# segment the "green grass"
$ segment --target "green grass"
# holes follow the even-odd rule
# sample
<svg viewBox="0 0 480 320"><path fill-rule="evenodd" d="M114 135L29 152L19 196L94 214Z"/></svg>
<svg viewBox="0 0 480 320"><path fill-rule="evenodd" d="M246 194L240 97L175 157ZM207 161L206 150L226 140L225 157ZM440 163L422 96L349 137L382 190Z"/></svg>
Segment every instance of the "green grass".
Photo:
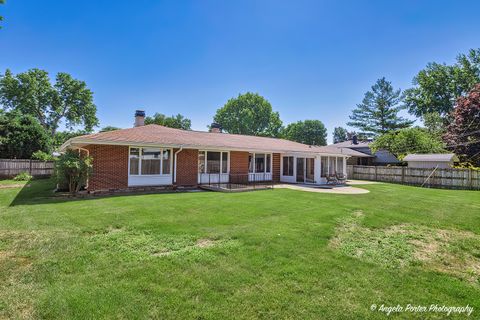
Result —
<svg viewBox="0 0 480 320"><path fill-rule="evenodd" d="M385 314L370 311L370 305L423 305L474 306L473 318L480 318L480 288L478 264L480 260L480 192L437 190L387 184L365 185L371 192L363 195L335 195L280 189L241 193L220 193L206 192L118 196L78 200L65 199L52 196L53 183L48 180L34 180L22 187L0 189L0 318L196 318L200 319L255 318L347 319L384 318ZM442 314L396 314L404 318L444 317Z"/></svg>

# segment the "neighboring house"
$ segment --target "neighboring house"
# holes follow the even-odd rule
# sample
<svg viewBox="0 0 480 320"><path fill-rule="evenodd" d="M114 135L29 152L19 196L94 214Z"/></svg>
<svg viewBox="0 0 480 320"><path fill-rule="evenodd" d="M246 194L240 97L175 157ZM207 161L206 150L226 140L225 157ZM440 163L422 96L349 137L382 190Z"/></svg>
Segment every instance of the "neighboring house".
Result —
<svg viewBox="0 0 480 320"><path fill-rule="evenodd" d="M448 168L453 168L454 162L458 162L458 159L455 154L409 154L402 160L408 163L408 167L413 168L437 168L441 169Z"/></svg>
<svg viewBox="0 0 480 320"><path fill-rule="evenodd" d="M131 128L74 137L63 144L61 150L78 149L93 157L93 173L89 180L88 190L124 189L129 187L146 186L177 186L181 187L194 186L211 182L220 182L224 183L244 177L250 181L263 181L322 184L326 183L326 174L346 173L346 163L349 155L337 148L311 146L282 139L243 135L221 133L218 126L212 125L211 132L190 131L170 128L157 125L144 125L144 111L136 111L135 127Z"/></svg>
<svg viewBox="0 0 480 320"><path fill-rule="evenodd" d="M373 155L369 146L373 141L359 141L354 135L353 139L338 143L329 145L329 147L335 147L341 149L343 153L349 155L350 157L347 161L347 165L378 165L397 164L401 162L392 154L388 151L384 150L379 150Z"/></svg>

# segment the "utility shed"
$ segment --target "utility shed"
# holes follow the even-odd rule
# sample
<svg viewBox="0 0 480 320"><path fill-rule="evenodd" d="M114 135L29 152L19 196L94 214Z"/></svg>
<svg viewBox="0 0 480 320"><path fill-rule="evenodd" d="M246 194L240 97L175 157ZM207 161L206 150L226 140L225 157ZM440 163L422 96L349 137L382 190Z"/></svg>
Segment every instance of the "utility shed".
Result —
<svg viewBox="0 0 480 320"><path fill-rule="evenodd" d="M452 168L455 161L459 161L455 154L409 154L402 160L408 163L408 167L413 168L434 168L438 167L440 169L445 169Z"/></svg>

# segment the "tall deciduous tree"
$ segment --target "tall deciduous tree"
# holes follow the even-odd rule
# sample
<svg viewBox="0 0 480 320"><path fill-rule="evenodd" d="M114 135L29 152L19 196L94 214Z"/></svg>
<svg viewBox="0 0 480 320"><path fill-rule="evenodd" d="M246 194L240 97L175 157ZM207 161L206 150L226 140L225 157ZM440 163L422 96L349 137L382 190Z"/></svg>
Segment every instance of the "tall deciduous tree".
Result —
<svg viewBox="0 0 480 320"><path fill-rule="evenodd" d="M145 124L155 124L173 128L188 130L191 130L191 120L187 118L180 114L174 115L170 117L166 116L163 114L159 113L155 113L153 117L146 117L145 120Z"/></svg>
<svg viewBox="0 0 480 320"><path fill-rule="evenodd" d="M440 138L431 134L426 129L415 127L413 128L407 128L389 132L378 137L375 140L370 146L373 153L377 152L379 150L387 150L401 160L408 154L413 153L441 153L445 152L444 145Z"/></svg>
<svg viewBox="0 0 480 320"><path fill-rule="evenodd" d="M345 128L341 127L335 127L333 133L333 143L338 143L343 142L348 140L348 132Z"/></svg>
<svg viewBox="0 0 480 320"><path fill-rule="evenodd" d="M29 115L25 115L18 112L2 112L0 115L0 158L10 158L27 159L31 158L32 154L37 151L42 151L48 153L50 150L50 138L35 118Z"/></svg>
<svg viewBox="0 0 480 320"><path fill-rule="evenodd" d="M223 130L229 133L262 136L279 137L282 125L278 112L274 112L270 103L263 97L255 93L247 92L229 100L224 106L218 109L214 117L214 121L222 126Z"/></svg>
<svg viewBox="0 0 480 320"><path fill-rule="evenodd" d="M36 118L49 134L53 137L61 122L64 121L66 127L71 129L76 126L83 126L86 131L90 131L98 124L98 120L96 116L96 107L93 102L93 95L92 91L88 89L85 82L72 78L72 76L66 73L58 73L56 77L56 82L52 84L46 71L38 69L31 69L26 72L14 75L7 69L4 75L0 76L0 103L4 109L18 111L24 114L29 114Z"/></svg>
<svg viewBox="0 0 480 320"><path fill-rule="evenodd" d="M284 130L284 138L294 141L310 145L326 145L327 131L324 125L321 121L317 120L306 120L289 124Z"/></svg>
<svg viewBox="0 0 480 320"><path fill-rule="evenodd" d="M389 81L382 77L371 87L371 91L366 92L363 100L353 111L350 117L351 121L347 125L358 128L370 135L374 136L395 130L408 127L412 125L413 121L405 119L399 116L398 112L404 108L401 104L401 89L395 90Z"/></svg>
<svg viewBox="0 0 480 320"><path fill-rule="evenodd" d="M425 127L429 133L430 133L439 137L440 137L445 133L446 129L446 128L444 120L441 115L437 112L429 112L431 113L427 113L422 116Z"/></svg>
<svg viewBox="0 0 480 320"><path fill-rule="evenodd" d="M480 84L477 84L466 97L460 97L454 110L452 116L452 121L448 127L444 139L449 147L449 149L455 152L463 162L468 162L480 168Z"/></svg>
<svg viewBox="0 0 480 320"><path fill-rule="evenodd" d="M122 128L120 128L113 126L107 126L103 127L100 131L100 132L104 132L113 131L121 129Z"/></svg>
<svg viewBox="0 0 480 320"><path fill-rule="evenodd" d="M76 131L57 131L54 136L52 140L52 145L55 150L68 140L74 137L88 134L90 133L82 130L78 130Z"/></svg>
<svg viewBox="0 0 480 320"><path fill-rule="evenodd" d="M472 89L474 85L480 82L480 49L471 49L468 54L460 54L457 58L456 63L452 65L441 64L437 63L429 63L426 67L417 74L413 80L415 87L405 90L405 104L411 114L421 117L428 113L437 113L448 122L448 117L454 108L457 98L464 96Z"/></svg>
<svg viewBox="0 0 480 320"><path fill-rule="evenodd" d="M5 2L5 0L0 0L0 4L4 4ZM0 15L0 22L3 21L3 16ZM2 28L0 24L0 30Z"/></svg>

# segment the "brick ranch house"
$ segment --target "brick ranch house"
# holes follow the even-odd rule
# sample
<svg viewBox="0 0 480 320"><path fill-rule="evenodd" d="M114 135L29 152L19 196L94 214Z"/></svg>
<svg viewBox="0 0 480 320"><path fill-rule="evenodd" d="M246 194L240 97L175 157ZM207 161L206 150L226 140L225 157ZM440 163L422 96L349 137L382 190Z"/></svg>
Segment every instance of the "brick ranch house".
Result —
<svg viewBox="0 0 480 320"><path fill-rule="evenodd" d="M292 183L325 184L327 174L346 173L346 160L348 156L338 148L311 146L282 139L223 133L215 125L210 132L194 131L175 129L157 125L144 125L144 111L136 111L135 127L75 137L61 145L61 151L68 149L78 149L93 157L93 173L89 179L87 189L91 191L97 191L149 186L192 187L211 182L227 183L242 177L249 181L266 181Z"/></svg>

